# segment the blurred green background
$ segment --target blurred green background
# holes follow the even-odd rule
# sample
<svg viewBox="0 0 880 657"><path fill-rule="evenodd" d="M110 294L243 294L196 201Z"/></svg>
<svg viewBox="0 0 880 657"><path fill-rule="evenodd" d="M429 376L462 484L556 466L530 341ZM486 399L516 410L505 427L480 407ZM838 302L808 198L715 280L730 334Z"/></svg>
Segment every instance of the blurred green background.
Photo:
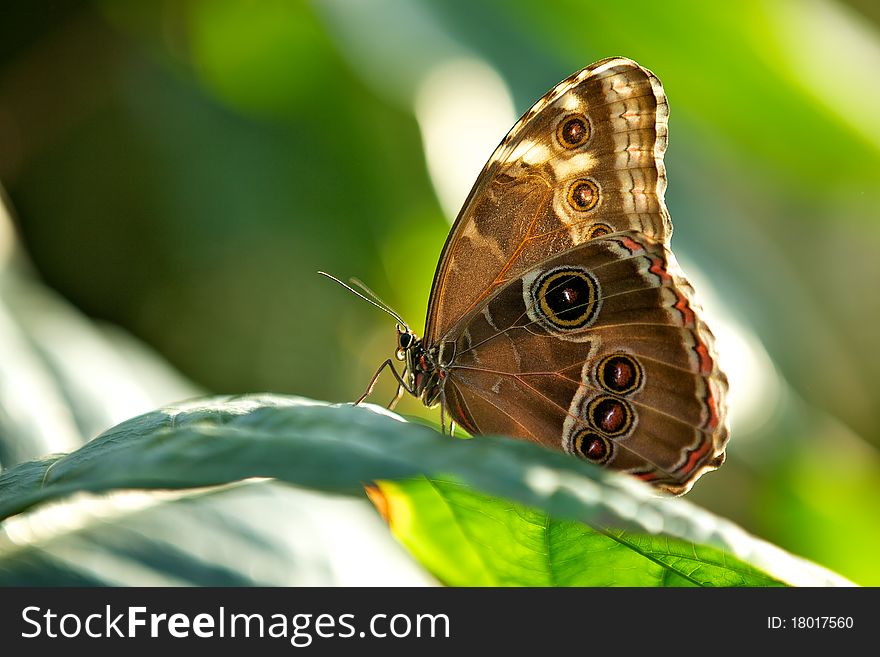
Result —
<svg viewBox="0 0 880 657"><path fill-rule="evenodd" d="M732 3L658 2L324 0L46 1L6 4L0 24L0 178L14 215L0 218L4 305L0 314L3 466L88 439L113 422L198 391L294 393L334 401L354 400L394 345L394 321L315 274L317 270L361 278L420 331L436 261L454 215L485 160L518 115L564 76L602 57L622 54L653 70L664 83L671 107L667 202L676 228L672 245L703 300L733 386L728 464L699 481L689 498L764 538L863 584L880 585L876 546L880 540L880 360L875 347L880 314L880 12L869 0L773 0ZM398 410L438 419L407 399ZM376 390L378 404L394 392L390 379ZM18 347L35 349L38 359L22 358Z"/></svg>

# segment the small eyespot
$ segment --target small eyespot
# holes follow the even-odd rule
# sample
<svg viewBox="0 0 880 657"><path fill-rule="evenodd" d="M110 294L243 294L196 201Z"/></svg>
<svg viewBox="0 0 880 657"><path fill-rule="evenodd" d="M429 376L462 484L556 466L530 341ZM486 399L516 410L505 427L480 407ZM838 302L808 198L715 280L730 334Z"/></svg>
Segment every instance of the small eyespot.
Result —
<svg viewBox="0 0 880 657"><path fill-rule="evenodd" d="M599 309L599 287L594 277L585 270L572 268L560 268L546 273L537 279L532 289L532 296L536 312L555 328L567 330L583 328L595 320Z"/></svg>
<svg viewBox="0 0 880 657"><path fill-rule="evenodd" d="M576 181L569 187L568 196L568 201L571 207L577 211L586 212L594 209L600 201L600 191L598 185L590 179L581 179Z"/></svg>
<svg viewBox="0 0 880 657"><path fill-rule="evenodd" d="M595 223L590 226L587 232L586 237L588 240L603 236L611 233L615 231L608 225L603 223Z"/></svg>
<svg viewBox="0 0 880 657"><path fill-rule="evenodd" d="M602 359L596 367L596 379L600 386L610 392L620 395L626 395L638 389L642 385L643 372L638 362L628 354L613 354Z"/></svg>
<svg viewBox="0 0 880 657"><path fill-rule="evenodd" d="M586 417L595 429L605 435L615 437L625 435L633 428L634 422L633 410L626 401L610 396L601 396L592 400L587 407Z"/></svg>
<svg viewBox="0 0 880 657"><path fill-rule="evenodd" d="M571 451L575 454L586 460L600 465L606 463L611 457L613 450L610 441L605 437L595 432L586 429L582 429L573 436L571 444Z"/></svg>
<svg viewBox="0 0 880 657"><path fill-rule="evenodd" d="M591 130L589 121L583 114L572 114L565 117L559 124L557 128L557 139L562 146L567 149L572 149L582 145L588 141L591 134Z"/></svg>

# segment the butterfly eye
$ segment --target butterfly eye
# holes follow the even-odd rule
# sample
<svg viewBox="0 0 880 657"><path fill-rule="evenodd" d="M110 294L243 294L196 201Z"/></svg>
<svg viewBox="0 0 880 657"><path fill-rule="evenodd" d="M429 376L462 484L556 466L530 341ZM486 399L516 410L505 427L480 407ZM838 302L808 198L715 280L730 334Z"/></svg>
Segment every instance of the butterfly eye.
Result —
<svg viewBox="0 0 880 657"><path fill-rule="evenodd" d="M642 380L642 370L636 360L625 354L616 354L604 358L598 365L596 369L596 379L600 386L612 393L623 395L633 392L641 386Z"/></svg>
<svg viewBox="0 0 880 657"><path fill-rule="evenodd" d="M609 436L622 436L630 431L634 424L634 414L628 403L624 400L609 396L600 396L591 401L587 409L587 418L596 429Z"/></svg>
<svg viewBox="0 0 880 657"><path fill-rule="evenodd" d="M591 180L585 179L581 179L573 183L569 189L568 196L569 203L576 211L589 211L596 207L599 201L600 193L598 185Z"/></svg>
<svg viewBox="0 0 880 657"><path fill-rule="evenodd" d="M412 343L413 337L410 333L401 333L399 336L399 346L400 350L404 350L410 347Z"/></svg>
<svg viewBox="0 0 880 657"><path fill-rule="evenodd" d="M560 143L564 148L571 149L575 148L585 143L589 139L591 132L589 121L583 114L574 114L566 117L560 122L557 131L557 137Z"/></svg>
<svg viewBox="0 0 880 657"><path fill-rule="evenodd" d="M573 452L584 459L597 464L604 464L610 457L612 452L612 448L608 439L590 430L580 430L574 437L571 444Z"/></svg>

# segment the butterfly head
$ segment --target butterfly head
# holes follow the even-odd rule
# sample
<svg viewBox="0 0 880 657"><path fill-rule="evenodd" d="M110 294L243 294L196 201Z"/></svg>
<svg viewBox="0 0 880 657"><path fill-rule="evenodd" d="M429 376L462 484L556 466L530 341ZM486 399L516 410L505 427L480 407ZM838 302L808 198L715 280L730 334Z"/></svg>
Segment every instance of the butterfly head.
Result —
<svg viewBox="0 0 880 657"><path fill-rule="evenodd" d="M415 334L406 326L398 323L397 328L397 342L398 346L395 355L396 359L400 361L407 361L408 353L412 351L415 345L420 342Z"/></svg>
<svg viewBox="0 0 880 657"><path fill-rule="evenodd" d="M445 369L437 365L433 353L424 347L423 343L400 316L363 283L357 279L350 279L352 284L364 291L367 296L333 276L324 272L318 272L397 320L397 348L395 354L397 360L405 363L403 377L397 375L398 381L401 385L398 394L388 407L392 409L402 391L406 390L423 401L428 406L434 406L441 396L446 373ZM391 365L390 359L381 366L374 376L365 393L355 403L360 404L371 392L379 375L385 367Z"/></svg>

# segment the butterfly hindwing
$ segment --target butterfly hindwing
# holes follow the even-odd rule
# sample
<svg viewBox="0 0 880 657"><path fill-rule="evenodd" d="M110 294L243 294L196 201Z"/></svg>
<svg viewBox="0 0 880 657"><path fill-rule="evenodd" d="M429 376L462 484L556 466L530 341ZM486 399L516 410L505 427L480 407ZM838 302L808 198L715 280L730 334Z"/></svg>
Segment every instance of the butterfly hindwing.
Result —
<svg viewBox="0 0 880 657"><path fill-rule="evenodd" d="M470 432L514 435L572 453L594 462L629 471L674 493L684 492L703 471L721 465L727 434L724 400L728 383L715 362L712 334L702 320L690 286L681 273L671 253L662 243L635 231L604 235L546 260L505 285L467 317L462 333L443 345L444 358L448 360L447 411Z"/></svg>

